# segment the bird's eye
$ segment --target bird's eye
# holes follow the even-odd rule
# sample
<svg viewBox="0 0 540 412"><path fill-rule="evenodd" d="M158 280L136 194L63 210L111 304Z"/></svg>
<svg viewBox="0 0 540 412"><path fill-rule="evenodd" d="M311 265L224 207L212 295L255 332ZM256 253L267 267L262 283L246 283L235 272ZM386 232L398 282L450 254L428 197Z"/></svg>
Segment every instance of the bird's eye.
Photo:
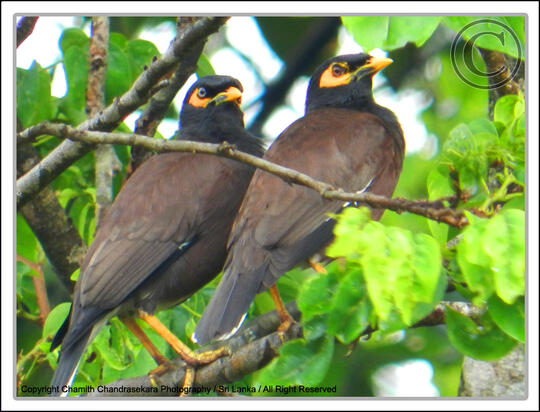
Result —
<svg viewBox="0 0 540 412"><path fill-rule="evenodd" d="M203 98L206 97L207 93L206 89L201 87L200 89L199 87L197 94L199 98Z"/></svg>
<svg viewBox="0 0 540 412"><path fill-rule="evenodd" d="M346 72L346 68L337 64L332 67L332 75L335 77L341 77Z"/></svg>

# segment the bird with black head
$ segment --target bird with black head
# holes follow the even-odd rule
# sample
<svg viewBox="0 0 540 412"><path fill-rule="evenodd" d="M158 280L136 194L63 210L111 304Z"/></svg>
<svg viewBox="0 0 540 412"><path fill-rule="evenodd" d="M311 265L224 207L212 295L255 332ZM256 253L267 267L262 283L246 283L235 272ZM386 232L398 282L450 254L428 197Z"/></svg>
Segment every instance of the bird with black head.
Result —
<svg viewBox="0 0 540 412"><path fill-rule="evenodd" d="M320 66L310 80L307 94L305 115L282 132L264 155L264 159L299 171L333 186L351 192L367 192L391 197L401 172L405 146L402 130L396 117L391 111L375 103L372 92L372 77L393 61L387 58L376 58L364 53L333 57ZM279 277L296 265L307 260L328 245L333 238L334 221L328 215L338 213L347 205L340 201L324 199L320 194L306 187L288 183L272 174L257 169L252 179L232 228L228 243L228 254L224 268L224 276L198 324L192 339L202 344L215 339L223 339L234 333L241 324L256 294L269 289L276 305L282 322L279 330L286 330L293 320L284 308L275 285ZM383 209L372 209L372 219L380 219Z"/></svg>
<svg viewBox="0 0 540 412"><path fill-rule="evenodd" d="M168 362L147 337L134 319L140 317L156 330L188 364L195 365L209 362L227 352L195 354L160 323L153 314L158 310L171 307L184 301L212 279L221 271L226 255L226 243L232 223L254 170L248 165L226 158L203 154L172 152L153 156L139 167L127 181L101 224L81 267L80 275L74 290L73 301L69 315L53 340L51 350L62 344L58 365L51 385L59 387L72 383L81 356L100 328L111 317L117 315L140 340L160 366L166 369ZM240 107L243 88L239 81L229 76L206 76L193 83L185 98L180 116L181 127L177 139L214 143L228 142L242 151L258 156L263 154L261 141L244 130L243 113Z"/></svg>

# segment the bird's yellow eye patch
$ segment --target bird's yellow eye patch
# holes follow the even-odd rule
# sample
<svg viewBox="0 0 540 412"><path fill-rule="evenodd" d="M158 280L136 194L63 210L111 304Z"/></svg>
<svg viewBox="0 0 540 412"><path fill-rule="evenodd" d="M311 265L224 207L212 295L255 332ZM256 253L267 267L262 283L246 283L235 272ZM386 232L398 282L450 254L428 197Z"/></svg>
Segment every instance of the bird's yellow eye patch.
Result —
<svg viewBox="0 0 540 412"><path fill-rule="evenodd" d="M191 106L195 107L202 108L206 107L211 100L211 98L209 97L203 97L207 94L205 89L196 89L192 94L188 102Z"/></svg>
<svg viewBox="0 0 540 412"><path fill-rule="evenodd" d="M348 65L344 63L333 63L323 72L320 78L319 85L320 88L324 88L335 87L345 85L349 83L351 79L351 74Z"/></svg>

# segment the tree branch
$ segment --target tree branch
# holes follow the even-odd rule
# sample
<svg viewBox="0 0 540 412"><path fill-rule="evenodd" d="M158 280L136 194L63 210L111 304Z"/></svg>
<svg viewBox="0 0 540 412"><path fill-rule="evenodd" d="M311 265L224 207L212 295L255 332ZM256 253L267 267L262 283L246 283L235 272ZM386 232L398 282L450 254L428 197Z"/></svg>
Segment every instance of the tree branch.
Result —
<svg viewBox="0 0 540 412"><path fill-rule="evenodd" d="M517 95L520 91L524 93L524 75L525 65L523 61L511 57L503 53L478 47L478 49L486 65L486 69L488 73L499 73L495 76L487 76L491 87L492 86L499 84L502 86L489 88L489 117L493 121L493 112L495 104L499 98L509 94ZM510 68L515 68L517 64L517 72L514 78L510 78L511 72Z"/></svg>
<svg viewBox="0 0 540 412"><path fill-rule="evenodd" d="M89 47L89 54L90 60L86 93L86 110L90 117L96 116L105 104L105 85L109 37L109 21L107 17L103 16L94 16L92 19L92 34ZM121 168L121 164L117 158L114 149L111 145L99 145L96 149L95 175L96 195L96 207L95 214L98 228L102 219L113 200L113 192L112 187L113 181L113 177Z"/></svg>
<svg viewBox="0 0 540 412"><path fill-rule="evenodd" d="M185 55L179 67L170 80L167 81L167 86L154 95L144 111L136 122L135 133L147 136L154 136L158 126L164 117L166 112L179 90L185 83L191 74L195 72L197 68L197 63L204 47L204 41L200 41ZM146 160L153 154L150 151L141 147L134 147L131 152L131 156L132 160L129 174L135 170ZM181 37L191 26L199 21L204 19L204 17L179 17L177 23L177 37Z"/></svg>
<svg viewBox="0 0 540 412"><path fill-rule="evenodd" d="M294 324L283 336L275 332L280 323L279 316L275 310L256 318L241 328L239 332L228 340L203 347L198 352L215 349L224 346L229 347L232 355L218 359L211 364L197 368L193 387L188 389L196 393L197 389L216 391L216 385L236 382L245 376L263 368L275 357L279 356L280 347L286 342L302 337L302 330L299 324ZM176 359L171 362L175 368L154 379L154 391L140 392L119 392L120 388L153 388L152 383L147 375L128 379L122 379L107 385L108 392L94 392L87 395L91 397L146 396L178 396L184 378L186 364L180 359ZM446 306L450 306L455 310L470 317L475 317L479 315L479 309L461 302L440 303L432 313L411 327L412 328L441 325L445 323L444 311ZM289 312L297 322L301 316L294 301L286 305ZM368 336L375 330L367 328L359 337Z"/></svg>
<svg viewBox="0 0 540 412"><path fill-rule="evenodd" d="M261 169L278 176L289 183L295 183L315 190L324 198L330 200L338 200L363 203L373 208L389 209L399 213L405 211L460 228L468 224L467 220L462 212L445 207L439 202L412 201L400 198L391 199L386 197L369 193L349 193L299 172L237 150L234 146L225 142L219 145L214 144L186 141L170 141L153 139L146 136L132 134L83 131L61 124L52 124L45 122L17 134L21 140L30 139L43 133L90 144L100 144L109 143L139 146L159 152L168 151L179 151L197 153L212 154L234 159Z"/></svg>
<svg viewBox="0 0 540 412"><path fill-rule="evenodd" d="M36 300L39 310L39 322L41 327L43 327L50 311L50 307L49 304L45 285L45 281L42 268L40 264L31 261L21 256L17 255L16 260L23 263L31 269L37 273L37 276L32 276L32 280L34 287L36 295Z"/></svg>
<svg viewBox="0 0 540 412"><path fill-rule="evenodd" d="M78 268L85 254L85 245L77 230L59 203L56 195L51 188L45 187L33 200L19 209L22 215L39 241L48 259L57 275L67 291L71 292L73 288L73 283L70 279L70 275ZM18 141L17 150L17 172L19 176L31 169L34 165L38 164L41 159L36 149L32 146L31 141Z"/></svg>
<svg viewBox="0 0 540 412"><path fill-rule="evenodd" d="M108 131L112 130L121 122L124 117L146 102L150 97L154 86L182 60L191 51L194 46L205 39L211 34L215 32L227 21L228 17L206 17L189 28L182 36L175 39L168 50L160 59L156 59L150 67L139 76L130 89L99 114L89 119L78 126L78 130L97 130ZM18 207L23 205L69 166L94 147L69 140L61 144L45 157L42 161L23 176L17 180L16 194Z"/></svg>
<svg viewBox="0 0 540 412"><path fill-rule="evenodd" d="M32 33L39 17L22 17L17 25L17 31L16 35L17 39L17 49L21 43L22 44L27 37Z"/></svg>

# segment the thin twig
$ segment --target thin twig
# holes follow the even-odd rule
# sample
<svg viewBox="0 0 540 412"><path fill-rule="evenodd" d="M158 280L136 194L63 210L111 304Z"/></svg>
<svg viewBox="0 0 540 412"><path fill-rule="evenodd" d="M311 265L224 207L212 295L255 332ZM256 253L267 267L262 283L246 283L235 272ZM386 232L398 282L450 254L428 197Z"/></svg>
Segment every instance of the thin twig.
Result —
<svg viewBox="0 0 540 412"><path fill-rule="evenodd" d="M16 261L23 263L35 272L36 272L37 276L32 276L32 280L36 295L36 300L39 310L40 326L44 327L43 326L50 312L50 308L48 300L43 272L41 265L31 261L17 254Z"/></svg>
<svg viewBox="0 0 540 412"><path fill-rule="evenodd" d="M89 144L99 144L110 143L144 147L157 152L170 151L177 151L210 154L231 158L264 170L277 176L290 183L295 183L315 190L325 199L338 200L364 203L370 207L377 208L389 209L399 213L405 211L460 228L468 224L467 220L463 213L447 207L438 208L426 205L425 201L412 201L400 198L393 199L369 193L349 193L324 182L319 181L305 174L248 154L237 150L234 146L225 142L221 144L214 144L186 141L170 141L153 139L146 136L134 134L82 131L63 124L52 124L45 122L17 134L19 139L30 139L41 134L48 134Z"/></svg>

